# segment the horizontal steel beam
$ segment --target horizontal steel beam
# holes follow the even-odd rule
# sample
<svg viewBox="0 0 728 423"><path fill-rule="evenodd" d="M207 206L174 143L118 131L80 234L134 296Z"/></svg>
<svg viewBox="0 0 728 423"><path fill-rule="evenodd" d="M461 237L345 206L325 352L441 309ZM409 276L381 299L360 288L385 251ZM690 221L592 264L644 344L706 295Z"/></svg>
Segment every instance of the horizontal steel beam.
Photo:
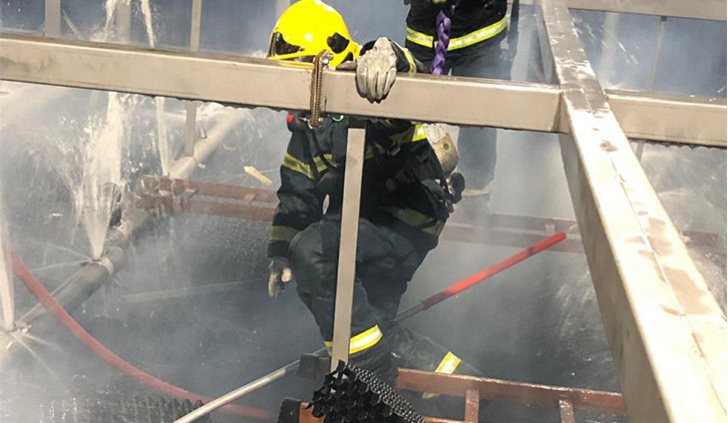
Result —
<svg viewBox="0 0 728 423"><path fill-rule="evenodd" d="M116 45L55 40L17 35L3 35L0 39L0 77L5 80L124 92L288 110L305 110L309 108L311 67L306 64L285 64L259 59L204 53L153 50ZM457 124L496 126L537 131L556 131L558 119L559 89L548 85L505 83L472 79L460 81L454 78L442 79L422 75L400 78L386 101L379 104L371 104L356 93L354 74L347 72L326 72L323 77L323 112L373 117L385 117L427 121L439 121Z"/></svg>
<svg viewBox="0 0 728 423"><path fill-rule="evenodd" d="M688 1L682 0L567 0L568 8L608 12L630 13L672 17L717 20L726 21L726 0L692 0ZM538 0L521 0L521 4L534 5Z"/></svg>
<svg viewBox="0 0 728 423"><path fill-rule="evenodd" d="M657 141L666 141L679 143L721 147L726 147L727 119L726 99L696 99L688 97L658 95L627 91L605 90L613 112L625 134L630 138Z"/></svg>
<svg viewBox="0 0 728 423"><path fill-rule="evenodd" d="M311 69L307 66L276 63L264 60L212 54L154 50L107 44L66 41L16 35L1 35L0 40L0 79L80 88L108 90L148 95L290 110L307 110L309 106ZM323 86L323 107L325 112L372 117L384 117L467 125L488 126L546 132L569 131L568 125L561 121L561 90L556 86L468 78L436 77L421 75L400 77L388 98L380 104L371 104L356 93L353 74L345 72L325 72ZM725 122L726 104L718 100L697 100L649 96L615 91L610 94L618 115L624 121L628 135L650 140L726 146Z"/></svg>
<svg viewBox="0 0 728 423"><path fill-rule="evenodd" d="M562 138L562 154L567 178L605 329L632 422L726 422L726 318L691 259L683 242L633 152L628 140L617 121L588 61L567 8L567 0L542 0L542 11L559 81L563 90L564 110L573 136Z"/></svg>

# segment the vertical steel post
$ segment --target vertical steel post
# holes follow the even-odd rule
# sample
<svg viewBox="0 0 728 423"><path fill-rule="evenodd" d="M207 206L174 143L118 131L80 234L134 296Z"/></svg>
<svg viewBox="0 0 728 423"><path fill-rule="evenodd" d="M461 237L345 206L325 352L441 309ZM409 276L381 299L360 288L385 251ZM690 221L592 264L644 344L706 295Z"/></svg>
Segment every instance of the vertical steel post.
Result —
<svg viewBox="0 0 728 423"><path fill-rule="evenodd" d="M197 140L197 124L196 120L197 114L197 104L193 101L189 101L186 106L185 141L185 154L189 156L194 155L194 146ZM194 52L199 50L200 44L201 19L202 11L202 0L192 0L191 19L190 44L190 50Z"/></svg>
<svg viewBox="0 0 728 423"><path fill-rule="evenodd" d="M650 77L648 81L647 87L647 91L650 92L654 91L654 86L659 66L661 49L661 46L665 35L667 18L666 16L660 16L660 26L659 33L655 50L655 55L651 72Z"/></svg>
<svg viewBox="0 0 728 423"><path fill-rule="evenodd" d="M725 315L692 260L682 239L636 158L590 65L569 12L567 0L541 0L541 6L561 88L564 111L569 124L571 137L562 137L561 147L565 171L607 339L611 345L615 365L632 422L724 422L726 414L726 322Z"/></svg>
<svg viewBox="0 0 728 423"><path fill-rule="evenodd" d="M479 390L476 388L474 389L467 389L465 397L465 404L464 423L479 423L479 416L480 394Z"/></svg>
<svg viewBox="0 0 728 423"><path fill-rule="evenodd" d="M607 12L605 15L605 19L603 27L603 46L600 64L599 64L601 76L600 80L603 85L608 87L613 84L614 61L617 50L619 23L619 14L614 12Z"/></svg>
<svg viewBox="0 0 728 423"><path fill-rule="evenodd" d="M45 0L45 15L44 32L46 37L61 37L61 0Z"/></svg>
<svg viewBox="0 0 728 423"><path fill-rule="evenodd" d="M351 126L349 130L347 144L340 240L338 264L336 298L335 306L331 368L335 369L339 361L348 362L349 349L351 334L351 317L354 289L356 265L356 252L357 248L362 179L365 147L365 129Z"/></svg>
<svg viewBox="0 0 728 423"><path fill-rule="evenodd" d="M122 0L117 3L115 13L116 35L119 42L126 44L130 43L131 25L131 0Z"/></svg>
<svg viewBox="0 0 728 423"><path fill-rule="evenodd" d="M561 423L576 423L573 406L571 402L567 399L559 400L559 404L560 418Z"/></svg>

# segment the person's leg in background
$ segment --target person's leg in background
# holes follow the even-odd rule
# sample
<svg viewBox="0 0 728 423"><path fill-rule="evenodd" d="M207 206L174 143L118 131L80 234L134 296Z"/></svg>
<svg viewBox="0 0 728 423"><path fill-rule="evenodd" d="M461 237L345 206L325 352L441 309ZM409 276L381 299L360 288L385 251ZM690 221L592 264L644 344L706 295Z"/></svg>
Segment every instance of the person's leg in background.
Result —
<svg viewBox="0 0 728 423"><path fill-rule="evenodd" d="M409 240L392 228L380 225L379 233L388 239L391 251L384 257L369 256L375 260L363 263L358 273L368 297L369 303L376 309L378 323L389 346L394 355L397 366L421 370L463 374L478 376L481 372L464 362L453 353L430 338L413 331L394 321L399 308L401 298L414 274L425 258L427 251L418 251Z"/></svg>
<svg viewBox="0 0 728 423"><path fill-rule="evenodd" d="M411 330L402 324L394 321L400 305L400 300L415 272L419 268L428 251L418 251L411 242L392 228L380 226L380 233L388 237L392 251L385 257L365 263L357 272L361 279L370 303L376 311L378 324L382 329L383 335L392 352L397 367L416 369L425 371L476 376L481 376L482 373L430 338ZM407 392L402 393L421 413L432 415L458 417L462 411L462 398Z"/></svg>
<svg viewBox="0 0 728 423"><path fill-rule="evenodd" d="M490 185L494 178L497 159L497 130L493 128L461 127L458 139L458 147L460 155L459 170L466 178L466 189L463 194L466 199L464 203L467 211L476 217L483 213L488 214L487 204L490 199L491 191ZM508 58L507 53L500 45L505 42L503 37L496 38L471 47L473 50L465 50L451 55L452 76L460 76L510 80L511 62Z"/></svg>

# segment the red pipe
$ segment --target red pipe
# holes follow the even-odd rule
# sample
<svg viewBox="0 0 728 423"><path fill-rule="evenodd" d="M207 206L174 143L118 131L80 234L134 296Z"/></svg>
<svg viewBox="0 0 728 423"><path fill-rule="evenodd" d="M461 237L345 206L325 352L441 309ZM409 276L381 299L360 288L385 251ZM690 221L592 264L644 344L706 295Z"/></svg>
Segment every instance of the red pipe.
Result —
<svg viewBox="0 0 728 423"><path fill-rule="evenodd" d="M193 393L159 379L137 368L123 359L107 348L91 335L60 305L27 268L18 256L11 252L12 263L14 271L33 295L51 312L55 315L58 320L72 332L74 336L93 352L109 364L119 369L128 375L172 397L185 398L194 401L199 400L206 403L214 399ZM238 405L230 404L220 409L229 413L265 421L274 421L273 416L264 410Z"/></svg>
<svg viewBox="0 0 728 423"><path fill-rule="evenodd" d="M423 307L423 311L473 286L486 279L491 277L536 254L566 239L566 234L562 231L552 236L543 240L532 246L498 263L471 276L424 300L420 303Z"/></svg>

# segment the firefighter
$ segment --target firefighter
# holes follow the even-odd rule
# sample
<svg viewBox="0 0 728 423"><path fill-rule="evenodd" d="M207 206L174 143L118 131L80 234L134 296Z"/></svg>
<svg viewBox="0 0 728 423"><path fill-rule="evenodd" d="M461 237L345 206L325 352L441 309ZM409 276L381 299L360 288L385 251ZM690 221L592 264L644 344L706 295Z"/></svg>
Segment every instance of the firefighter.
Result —
<svg viewBox="0 0 728 423"><path fill-rule="evenodd" d="M459 192L447 182L459 179L455 176L448 179L422 128L403 120L374 119L366 121L366 157L363 174L350 347L350 362L376 372L388 382L395 381L398 365L451 372L468 368L457 356L425 337L416 334L394 323L400 300L411 278L430 250L434 248ZM315 319L326 345L330 347L332 340L343 187L343 173L349 117L329 114L313 129L305 113L288 114L288 126L292 133L280 172L281 186L277 193L279 199L269 240L270 276L268 289L271 297L277 296L285 285L295 279L298 295ZM379 102L389 93L398 73L430 72L408 50L385 38L360 46L353 41L341 16L331 7L317 0L303 0L294 4L283 13L272 32L268 57L275 60L309 62L324 49L333 55L329 65L355 64L357 90L371 102Z"/></svg>
<svg viewBox="0 0 728 423"><path fill-rule="evenodd" d="M506 48L502 42L506 37L507 21L506 22L507 0L460 0L452 10L452 1L442 0L405 0L405 4L411 4L407 19L407 33L405 45L419 61L429 65L435 56L435 47L438 37L436 28L437 16L443 10L451 19L451 30L443 74L451 72L454 76L477 77L510 80L513 49ZM487 203L490 199L491 191L491 183L494 178L497 154L496 139L496 128L488 128L462 127L459 134L458 145L461 155L460 169L467 178L468 187L463 194L468 209L478 211L487 211Z"/></svg>

